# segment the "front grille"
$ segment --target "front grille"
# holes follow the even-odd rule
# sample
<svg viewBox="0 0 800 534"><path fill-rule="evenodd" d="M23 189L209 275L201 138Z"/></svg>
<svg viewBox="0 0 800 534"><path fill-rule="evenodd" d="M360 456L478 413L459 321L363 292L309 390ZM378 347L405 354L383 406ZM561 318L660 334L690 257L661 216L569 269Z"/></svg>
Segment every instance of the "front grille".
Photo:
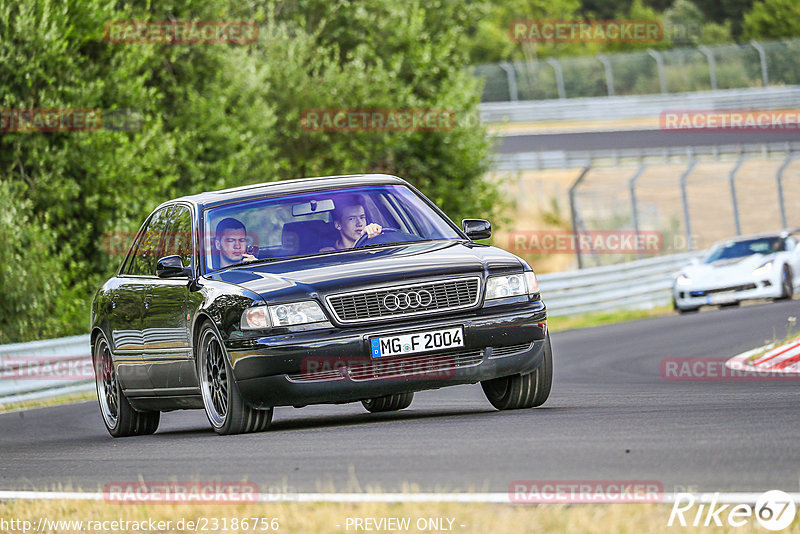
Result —
<svg viewBox="0 0 800 534"><path fill-rule="evenodd" d="M352 380L362 380L406 376L417 376L421 378L447 378L455 369L477 365L482 361L483 351L480 349L428 356L390 358L386 360L377 360L354 362L347 366Z"/></svg>
<svg viewBox="0 0 800 534"><path fill-rule="evenodd" d="M453 352L442 354L400 357L391 357L384 359L366 359L347 362L346 367L352 380L359 381L395 377L417 377L429 379L448 378L456 369L478 365L483 359L483 350L476 349ZM287 375L288 379L294 382L306 382L340 380L344 378L339 367L319 371L298 373Z"/></svg>
<svg viewBox="0 0 800 534"><path fill-rule="evenodd" d="M342 323L352 323L384 318L401 317L472 307L478 304L480 293L480 278L472 277L365 290L328 296L327 301L337 320Z"/></svg>
<svg viewBox="0 0 800 534"><path fill-rule="evenodd" d="M494 347L492 351L492 357L501 357L510 355L529 350L532 347L533 343L527 343L523 344L513 345L501 347Z"/></svg>
<svg viewBox="0 0 800 534"><path fill-rule="evenodd" d="M691 296L696 297L700 297L705 296L711 294L723 292L735 292L756 289L757 286L753 283L714 289L697 291L690 291Z"/></svg>

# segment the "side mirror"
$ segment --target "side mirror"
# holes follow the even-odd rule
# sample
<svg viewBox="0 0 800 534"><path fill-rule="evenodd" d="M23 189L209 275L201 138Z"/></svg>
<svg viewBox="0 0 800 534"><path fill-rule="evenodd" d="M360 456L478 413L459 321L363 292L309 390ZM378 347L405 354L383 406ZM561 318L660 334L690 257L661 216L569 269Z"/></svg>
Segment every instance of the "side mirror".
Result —
<svg viewBox="0 0 800 534"><path fill-rule="evenodd" d="M161 278L191 277L191 268L183 266L181 257L177 255L173 255L160 258L157 263L156 268L156 275Z"/></svg>
<svg viewBox="0 0 800 534"><path fill-rule="evenodd" d="M462 219L462 228L464 232L469 238L473 240L486 239L491 237L491 225L489 221L481 219Z"/></svg>

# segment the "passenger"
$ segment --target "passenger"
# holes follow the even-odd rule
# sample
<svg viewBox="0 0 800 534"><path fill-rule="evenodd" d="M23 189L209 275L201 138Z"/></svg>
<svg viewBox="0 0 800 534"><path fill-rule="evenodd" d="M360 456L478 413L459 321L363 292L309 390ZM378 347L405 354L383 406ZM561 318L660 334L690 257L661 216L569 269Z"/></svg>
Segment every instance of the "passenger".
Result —
<svg viewBox="0 0 800 534"><path fill-rule="evenodd" d="M215 245L220 254L219 268L221 268L240 263L254 261L258 259L254 256L247 253L247 235L245 225L235 218L226 218L218 223L215 235Z"/></svg>
<svg viewBox="0 0 800 534"><path fill-rule="evenodd" d="M378 223L367 224L366 211L363 198L358 195L351 195L336 201L335 208L332 213L332 223L340 235L332 247L321 248L320 252L326 252L353 248L355 244L364 233L371 238L381 234L383 229Z"/></svg>

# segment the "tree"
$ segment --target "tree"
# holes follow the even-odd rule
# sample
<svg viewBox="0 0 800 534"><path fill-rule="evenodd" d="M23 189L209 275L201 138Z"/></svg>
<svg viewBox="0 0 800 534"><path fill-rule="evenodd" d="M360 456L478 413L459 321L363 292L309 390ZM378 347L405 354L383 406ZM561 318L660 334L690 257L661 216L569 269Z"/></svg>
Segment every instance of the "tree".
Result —
<svg viewBox="0 0 800 534"><path fill-rule="evenodd" d="M800 36L800 4L795 0L766 0L755 3L750 11L744 15L743 29L745 38L750 39L776 39L796 37Z"/></svg>

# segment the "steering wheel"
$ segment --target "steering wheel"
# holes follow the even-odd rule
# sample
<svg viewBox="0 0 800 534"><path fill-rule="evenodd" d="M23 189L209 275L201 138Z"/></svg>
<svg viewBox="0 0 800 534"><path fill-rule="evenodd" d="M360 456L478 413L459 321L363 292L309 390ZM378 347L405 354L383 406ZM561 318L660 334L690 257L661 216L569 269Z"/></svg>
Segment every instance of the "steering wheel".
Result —
<svg viewBox="0 0 800 534"><path fill-rule="evenodd" d="M383 228L381 233L371 238L369 237L367 233L363 233L356 242L352 248L357 248L364 245L367 241L371 239L375 239L382 235L386 233L401 232L399 228L390 227Z"/></svg>

